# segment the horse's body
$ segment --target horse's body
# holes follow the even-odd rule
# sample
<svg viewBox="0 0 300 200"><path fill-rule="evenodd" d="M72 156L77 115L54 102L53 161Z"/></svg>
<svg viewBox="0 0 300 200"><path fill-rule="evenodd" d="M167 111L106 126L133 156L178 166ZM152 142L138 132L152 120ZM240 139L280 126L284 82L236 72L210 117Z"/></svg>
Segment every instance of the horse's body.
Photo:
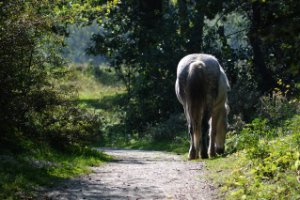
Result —
<svg viewBox="0 0 300 200"><path fill-rule="evenodd" d="M178 65L177 72L177 78L175 87L177 98L183 106L185 115L188 123L189 132L191 140L189 154L189 159L194 159L199 158L199 149L202 158L212 157L216 155L216 153L220 154L224 152L224 148L227 120L228 107L227 104L227 93L230 89L229 83L226 74L215 57L207 54L190 54L181 59ZM210 138L208 139L208 128ZM209 148L207 143L209 140Z"/></svg>

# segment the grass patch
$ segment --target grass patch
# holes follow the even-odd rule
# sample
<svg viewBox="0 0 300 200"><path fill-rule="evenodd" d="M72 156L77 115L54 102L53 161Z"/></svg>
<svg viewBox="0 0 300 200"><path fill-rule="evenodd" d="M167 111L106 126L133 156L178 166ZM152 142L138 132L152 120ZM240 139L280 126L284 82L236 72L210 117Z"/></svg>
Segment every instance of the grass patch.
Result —
<svg viewBox="0 0 300 200"><path fill-rule="evenodd" d="M87 110L100 116L101 122L101 126L99 129L101 136L94 142L93 146L104 146L108 143L114 143L114 137L123 137L124 127L124 121L125 113L123 109L125 103L127 102L126 89L124 85L117 77L116 73L108 68L110 67L101 66L101 68L97 68L91 66L85 69L73 68L70 73L69 77L63 84L67 87L71 87L76 88L76 95L73 99L74 103L80 107Z"/></svg>
<svg viewBox="0 0 300 200"><path fill-rule="evenodd" d="M272 127L272 125L264 120L256 120L244 128L236 139L235 143L238 147L237 152L228 155L224 158L219 158L206 161L208 167L211 172L208 178L214 181L221 189L226 199L300 199L300 183L298 182L300 171L300 140L300 115L295 115L293 118L286 120L279 126Z"/></svg>
<svg viewBox="0 0 300 200"><path fill-rule="evenodd" d="M122 105L124 102L126 97L125 94L121 93L114 93L116 94L103 96L102 97L98 99L94 97L92 98L85 98L81 97L80 99L76 100L77 103L83 107L92 108L96 110L104 110L108 112L108 110L114 110L115 105Z"/></svg>
<svg viewBox="0 0 300 200"><path fill-rule="evenodd" d="M189 147L189 143L187 139L178 137L173 140L167 141L159 141L139 140L132 140L123 147L133 149L150 150L154 150L161 151L172 152L178 154L187 154Z"/></svg>
<svg viewBox="0 0 300 200"><path fill-rule="evenodd" d="M127 101L126 91L125 87L121 82L116 80L116 74L106 69L95 68L94 71L90 69L86 70L81 70L75 69L71 72L70 77L65 84L75 86L73 87L77 88L78 98L74 100L80 107L89 109L95 112L101 113L102 125L101 129L103 136L101 141L97 141L96 145L100 145L108 147L151 150L158 150L172 152L182 154L188 152L189 144L186 131L185 120L184 116L171 116L169 120L160 124L153 125L149 125L142 138L133 133L128 134L125 123L126 119L124 105ZM182 133L182 136L174 136L174 133ZM166 138L173 138L171 139L164 139Z"/></svg>
<svg viewBox="0 0 300 200"><path fill-rule="evenodd" d="M8 154L0 155L0 199L10 199L31 198L43 187L51 187L66 179L91 172L89 166L97 166L111 159L110 157L100 152L87 147L83 148L77 147L72 147L66 152L62 152L46 147L44 144L43 147L33 146L31 150L21 154L17 155Z"/></svg>
<svg viewBox="0 0 300 200"><path fill-rule="evenodd" d="M106 146L110 147L125 148L130 149L153 150L171 152L178 154L186 154L189 149L189 138L186 129L185 124L185 120L182 115L171 115L168 119L160 123L153 124L149 124L146 128L143 133L136 133L127 135L125 134L111 134L109 141ZM126 132L120 127L119 132Z"/></svg>
<svg viewBox="0 0 300 200"><path fill-rule="evenodd" d="M92 70L85 69L87 70L82 70L74 69L69 72L69 75L67 80L62 84L69 86L71 86L77 89L78 99L81 100L100 100L105 97L111 97L120 94L124 94L126 91L124 85L119 81L115 80L116 76L117 75L112 72L105 72L105 70L102 70L101 73L99 72L100 75L94 74L90 71ZM110 79L114 80L113 82L112 82L108 77L115 77Z"/></svg>

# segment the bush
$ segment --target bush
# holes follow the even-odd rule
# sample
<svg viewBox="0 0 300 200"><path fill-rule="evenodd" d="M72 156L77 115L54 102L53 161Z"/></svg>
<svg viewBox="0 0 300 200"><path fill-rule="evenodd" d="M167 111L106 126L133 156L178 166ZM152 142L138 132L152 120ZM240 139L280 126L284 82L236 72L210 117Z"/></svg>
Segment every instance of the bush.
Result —
<svg viewBox="0 0 300 200"><path fill-rule="evenodd" d="M259 147L259 140L264 137L266 136L270 136L272 133L271 127L268 124L268 120L265 119L263 120L256 118L251 123L247 124L245 124L243 128L232 131L228 133L228 138L226 142L227 150L230 153L238 151L245 149L249 149L253 147L256 149L260 148Z"/></svg>
<svg viewBox="0 0 300 200"><path fill-rule="evenodd" d="M227 199L274 199L275 195L277 199L299 199L299 194L300 186L297 180L297 173L299 173L300 137L300 115L297 114L299 106L296 100L288 101L284 98L279 101L275 99L266 98L266 102L268 107L264 109L268 111L270 118L256 118L251 123L247 124L238 132L230 132L226 145L230 152L237 152L234 156L238 156L231 173L226 180L223 186L223 190L231 189L227 194ZM274 109L283 109L280 111L289 113L274 113ZM294 106L295 110L289 110L290 106ZM280 107L276 108L275 105Z"/></svg>
<svg viewBox="0 0 300 200"><path fill-rule="evenodd" d="M100 128L102 124L100 116L91 113L85 109L76 108L76 105L71 105L74 107L65 107L51 108L51 110L41 113L39 119L35 119L35 123L39 126L41 126L39 130L42 135L51 145L53 147L61 149L65 148L73 144L80 144L85 145L89 144L93 141L97 140L101 135Z"/></svg>
<svg viewBox="0 0 300 200"><path fill-rule="evenodd" d="M145 136L151 138L151 140L155 141L166 140L173 140L181 133L187 130L186 121L185 116L184 118L183 114L178 114L176 115L171 115L169 119L162 123L153 125L149 125L146 129L145 133L144 131ZM186 135L188 135L187 132Z"/></svg>
<svg viewBox="0 0 300 200"><path fill-rule="evenodd" d="M291 117L296 113L299 112L299 102L295 99L289 101L285 94L280 91L278 89L273 91L271 95L261 97L260 100L259 111L259 115L264 118L266 118L271 122L274 124L279 123L282 121Z"/></svg>
<svg viewBox="0 0 300 200"><path fill-rule="evenodd" d="M233 119L235 116L239 116L243 121L249 122L255 118L256 114L257 105L260 95L261 95L258 89L257 83L254 77L252 72L250 63L245 60L238 60L235 65L234 68L236 72L236 79L235 83L231 85L231 90L228 95L229 99L229 104L230 108L229 119Z"/></svg>
<svg viewBox="0 0 300 200"><path fill-rule="evenodd" d="M245 197L245 199L274 199L274 195L278 199L298 199L300 186L297 180L297 162L299 162L299 149L300 145L295 138L299 138L299 132L294 132L290 135L271 140L262 139L254 143L254 146L248 144L247 148L243 151L245 154L240 153L239 160L240 162L235 164L235 167L225 183L223 188L230 187L232 192L228 192L227 197L229 199L241 199L241 197ZM296 121L292 122L296 124Z"/></svg>
<svg viewBox="0 0 300 200"><path fill-rule="evenodd" d="M61 148L74 143L85 143L94 139L99 133L99 127L101 124L100 117L86 110L78 108L76 104L71 103L75 91L69 87L66 87L61 84L68 73L62 68L63 64L59 49L61 47L62 37L53 33L51 28L53 28L56 21L52 16L51 4L44 2L30 1L25 3L22 1L13 1L9 0L0 4L0 82L1 87L0 92L0 131L1 129L0 141L1 151L11 150L16 151L21 151L23 146L22 142L28 139L37 142L51 143L53 147Z"/></svg>

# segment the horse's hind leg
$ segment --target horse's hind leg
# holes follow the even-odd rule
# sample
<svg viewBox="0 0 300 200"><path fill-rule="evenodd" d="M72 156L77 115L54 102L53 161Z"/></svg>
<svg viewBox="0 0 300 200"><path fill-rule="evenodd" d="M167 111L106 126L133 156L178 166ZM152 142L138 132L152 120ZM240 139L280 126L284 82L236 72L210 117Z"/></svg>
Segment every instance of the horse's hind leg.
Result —
<svg viewBox="0 0 300 200"><path fill-rule="evenodd" d="M195 135L194 131L191 121L190 116L185 108L184 111L188 124L188 130L190 138L190 146L188 158L189 160L196 159L199 157L195 147L194 133Z"/></svg>
<svg viewBox="0 0 300 200"><path fill-rule="evenodd" d="M196 150L194 144L193 128L191 124L190 124L188 128L189 128L190 142L189 156L189 160L195 159L197 158L196 154Z"/></svg>
<svg viewBox="0 0 300 200"><path fill-rule="evenodd" d="M215 142L216 150L217 154L223 154L224 152L225 147L224 147L226 135L227 119L227 112L225 106L220 109L217 117L216 130L216 137Z"/></svg>
<svg viewBox="0 0 300 200"><path fill-rule="evenodd" d="M210 138L209 143L209 147L208 151L209 157L213 157L216 156L216 152L215 145L217 130L217 124L218 118L217 113L213 113L212 118L210 122L210 128L209 132L210 132L209 134Z"/></svg>
<svg viewBox="0 0 300 200"><path fill-rule="evenodd" d="M207 115L203 117L202 122L201 139L201 158L208 158L208 152L207 154L208 144L208 133L209 125L208 118L209 120L209 115Z"/></svg>
<svg viewBox="0 0 300 200"><path fill-rule="evenodd" d="M199 129L198 128L198 127L193 128L195 127L191 125L189 125L189 131L191 139L190 144L189 157L190 161L192 159L197 159L199 158L200 142L201 138Z"/></svg>

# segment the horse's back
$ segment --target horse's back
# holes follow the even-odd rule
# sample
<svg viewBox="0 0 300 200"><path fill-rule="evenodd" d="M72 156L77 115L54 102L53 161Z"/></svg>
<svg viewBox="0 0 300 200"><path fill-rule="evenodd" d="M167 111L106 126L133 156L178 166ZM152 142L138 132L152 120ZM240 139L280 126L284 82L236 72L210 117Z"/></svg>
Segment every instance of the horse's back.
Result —
<svg viewBox="0 0 300 200"><path fill-rule="evenodd" d="M204 63L206 67L207 66L208 66L207 69L208 72L214 71L218 71L219 69L219 65L218 61L214 56L207 54L189 54L181 59L178 65L177 70L177 76L178 78L182 77L186 77L188 74L188 72L190 64L196 61L200 61Z"/></svg>

